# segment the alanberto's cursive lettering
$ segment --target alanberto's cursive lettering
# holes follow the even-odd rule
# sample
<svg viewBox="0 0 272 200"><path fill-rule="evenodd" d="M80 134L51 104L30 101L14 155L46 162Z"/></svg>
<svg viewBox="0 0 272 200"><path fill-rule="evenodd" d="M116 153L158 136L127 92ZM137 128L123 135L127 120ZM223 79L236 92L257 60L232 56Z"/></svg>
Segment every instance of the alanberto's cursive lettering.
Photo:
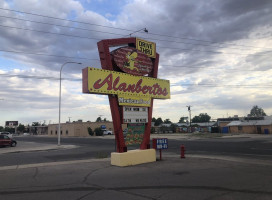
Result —
<svg viewBox="0 0 272 200"><path fill-rule="evenodd" d="M157 83L156 83L151 86L146 85L142 85L143 80L141 79L138 80L137 83L133 84L128 84L124 82L120 82L120 78L119 76L117 77L113 80L113 78L112 74L110 74L103 80L99 79L93 84L94 89L99 89L103 87L105 85L107 85L107 89L108 91L115 90L113 91L128 92L140 94L141 92L142 94L159 95L167 96L168 94L167 89L165 88L161 88L161 86Z"/></svg>

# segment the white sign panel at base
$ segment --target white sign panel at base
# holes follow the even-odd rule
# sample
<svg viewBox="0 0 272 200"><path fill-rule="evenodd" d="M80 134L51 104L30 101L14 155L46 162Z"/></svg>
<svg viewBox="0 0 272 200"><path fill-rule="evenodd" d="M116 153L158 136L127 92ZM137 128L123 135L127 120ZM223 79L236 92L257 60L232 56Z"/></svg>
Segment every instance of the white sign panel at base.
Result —
<svg viewBox="0 0 272 200"><path fill-rule="evenodd" d="M124 106L123 109L123 123L148 123L148 108L146 107L130 107Z"/></svg>

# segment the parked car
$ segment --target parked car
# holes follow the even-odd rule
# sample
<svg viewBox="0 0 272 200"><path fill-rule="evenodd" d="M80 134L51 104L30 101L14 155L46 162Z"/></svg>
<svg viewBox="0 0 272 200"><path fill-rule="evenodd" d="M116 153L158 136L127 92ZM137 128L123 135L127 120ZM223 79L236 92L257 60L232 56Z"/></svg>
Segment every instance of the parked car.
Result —
<svg viewBox="0 0 272 200"><path fill-rule="evenodd" d="M13 139L4 134L1 134L0 137L0 146L8 146L15 147L17 144L17 142Z"/></svg>
<svg viewBox="0 0 272 200"><path fill-rule="evenodd" d="M0 132L0 135L6 135L11 138L14 136L9 132Z"/></svg>
<svg viewBox="0 0 272 200"><path fill-rule="evenodd" d="M23 133L23 136L30 136L30 133Z"/></svg>
<svg viewBox="0 0 272 200"><path fill-rule="evenodd" d="M114 133L111 131L107 130L103 130L103 134L106 135L112 135Z"/></svg>

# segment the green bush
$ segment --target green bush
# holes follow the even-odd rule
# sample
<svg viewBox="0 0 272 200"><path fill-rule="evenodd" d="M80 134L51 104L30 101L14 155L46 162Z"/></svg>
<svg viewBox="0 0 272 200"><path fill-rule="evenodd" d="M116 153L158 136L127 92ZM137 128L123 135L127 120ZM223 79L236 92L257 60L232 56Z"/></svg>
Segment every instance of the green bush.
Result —
<svg viewBox="0 0 272 200"><path fill-rule="evenodd" d="M88 127L88 131L89 135L93 136L94 134L93 129L92 131L91 127Z"/></svg>
<svg viewBox="0 0 272 200"><path fill-rule="evenodd" d="M153 127L151 127L151 134L154 134L155 132L155 128Z"/></svg>
<svg viewBox="0 0 272 200"><path fill-rule="evenodd" d="M94 133L95 131L96 136L102 136L103 134L103 132L101 128L95 128Z"/></svg>

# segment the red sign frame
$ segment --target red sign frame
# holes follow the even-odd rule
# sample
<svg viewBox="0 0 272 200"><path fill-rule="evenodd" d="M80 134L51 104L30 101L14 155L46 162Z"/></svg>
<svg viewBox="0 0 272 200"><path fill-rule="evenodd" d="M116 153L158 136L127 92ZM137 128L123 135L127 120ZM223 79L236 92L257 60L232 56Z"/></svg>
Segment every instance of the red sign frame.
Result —
<svg viewBox="0 0 272 200"><path fill-rule="evenodd" d="M126 45L136 48L136 38L120 38L118 39L110 39L102 40L97 43L99 54L102 69L114 71L112 60L109 48L117 46ZM127 147L125 144L122 127L122 108L118 104L118 99L116 95L108 95L110 105L115 134L115 138L117 147L117 152L121 153L123 152L127 152ZM143 141L140 146L140 149L150 149L150 136L152 116L153 104L153 99L151 99L151 105L148 109L148 122L145 127L145 129ZM156 58L152 58L153 67L152 71L148 75L148 77L157 78L158 74L159 53L156 53Z"/></svg>

